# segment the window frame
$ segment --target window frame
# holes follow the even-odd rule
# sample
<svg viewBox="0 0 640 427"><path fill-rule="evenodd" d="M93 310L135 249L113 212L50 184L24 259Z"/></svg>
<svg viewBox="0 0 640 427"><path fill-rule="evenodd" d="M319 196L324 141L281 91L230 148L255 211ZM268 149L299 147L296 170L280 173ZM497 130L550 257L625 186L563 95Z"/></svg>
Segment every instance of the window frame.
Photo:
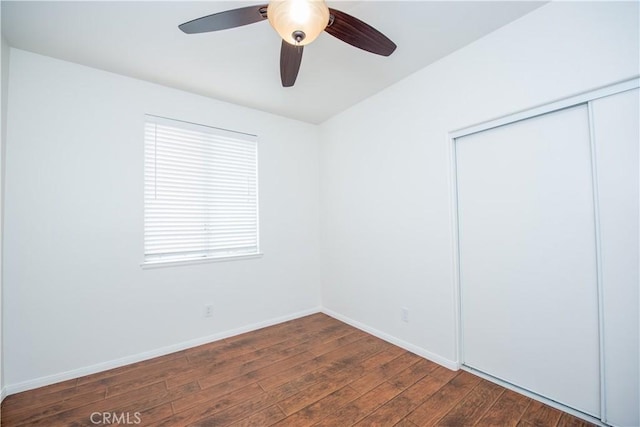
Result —
<svg viewBox="0 0 640 427"><path fill-rule="evenodd" d="M139 265L144 269L150 269L184 265L252 259L262 257L260 238L260 213L259 180L259 147L257 135L221 128L199 123L176 119L150 114L145 114L143 120L143 178L142 182L143 192L143 218L142 261ZM146 152L147 146L146 129L149 124L167 125L188 131L201 132L216 137L236 139L241 141L253 143L255 147L255 203L256 209L255 213L256 223L255 229L256 251L248 253L227 254L214 256L174 257L161 258L149 260L145 240L147 232L147 222L146 218L147 212L146 190L147 182L146 176L147 168L147 159Z"/></svg>

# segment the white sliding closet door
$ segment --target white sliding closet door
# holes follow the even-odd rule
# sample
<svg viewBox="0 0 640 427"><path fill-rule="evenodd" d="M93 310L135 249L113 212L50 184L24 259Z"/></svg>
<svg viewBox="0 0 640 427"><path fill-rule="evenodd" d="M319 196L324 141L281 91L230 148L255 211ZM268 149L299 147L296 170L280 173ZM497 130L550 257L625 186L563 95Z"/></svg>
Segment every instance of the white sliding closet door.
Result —
<svg viewBox="0 0 640 427"><path fill-rule="evenodd" d="M639 251L639 189L640 91L636 89L592 101L594 138L597 156L597 168L602 269L601 273L603 293L605 400L606 410L605 421L616 426L640 426L640 404L639 293L638 285L640 277L638 263Z"/></svg>
<svg viewBox="0 0 640 427"><path fill-rule="evenodd" d="M468 366L596 417L600 415L598 308L594 207L588 108L580 105L455 139L458 195L461 307L464 364Z"/></svg>

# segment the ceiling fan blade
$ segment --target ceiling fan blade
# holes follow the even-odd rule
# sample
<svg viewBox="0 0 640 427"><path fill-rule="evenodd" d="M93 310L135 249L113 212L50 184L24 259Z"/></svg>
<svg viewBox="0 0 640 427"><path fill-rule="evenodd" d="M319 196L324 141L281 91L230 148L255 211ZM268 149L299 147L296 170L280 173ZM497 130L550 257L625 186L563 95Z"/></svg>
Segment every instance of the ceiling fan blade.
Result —
<svg viewBox="0 0 640 427"><path fill-rule="evenodd" d="M360 20L350 15L335 9L329 8L332 20L325 30L329 34L351 45L369 52L384 56L388 56L392 54L396 48L395 44L383 34L374 28Z"/></svg>
<svg viewBox="0 0 640 427"><path fill-rule="evenodd" d="M293 86L296 80L301 63L303 52L303 46L295 46L290 44L283 40L282 42L280 58L280 70L282 85L284 87L289 87Z"/></svg>
<svg viewBox="0 0 640 427"><path fill-rule="evenodd" d="M266 19L266 11L267 5L257 5L236 9L230 10L198 18L179 25L179 29L188 34L216 31L237 27L254 23Z"/></svg>

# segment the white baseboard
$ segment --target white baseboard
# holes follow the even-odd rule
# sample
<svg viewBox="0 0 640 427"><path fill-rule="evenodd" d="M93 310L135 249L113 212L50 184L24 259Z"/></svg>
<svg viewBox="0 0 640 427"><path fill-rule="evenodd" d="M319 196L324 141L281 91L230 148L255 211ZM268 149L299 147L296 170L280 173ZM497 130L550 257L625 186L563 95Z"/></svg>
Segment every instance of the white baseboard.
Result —
<svg viewBox="0 0 640 427"><path fill-rule="evenodd" d="M202 337L168 346L114 360L100 363L81 368L68 371L15 384L8 385L2 389L2 400L6 396L68 380L112 369L150 359L223 339L233 336L267 327L316 313L321 312L321 307L316 307L291 314L244 326L208 336Z"/></svg>
<svg viewBox="0 0 640 427"><path fill-rule="evenodd" d="M316 307L288 315L275 318L226 331L137 354L52 375L5 386L0 393L0 401L6 396L68 380L112 369L150 359L223 339L233 336L292 320L312 314L321 312L336 319L427 359L453 370L461 369L458 362L447 359L407 342L323 307Z"/></svg>
<svg viewBox="0 0 640 427"><path fill-rule="evenodd" d="M456 371L460 369L460 364L456 361L449 360L422 348L408 342L402 340L391 335L368 326L324 307L320 310L325 314L359 329L413 353L447 368Z"/></svg>

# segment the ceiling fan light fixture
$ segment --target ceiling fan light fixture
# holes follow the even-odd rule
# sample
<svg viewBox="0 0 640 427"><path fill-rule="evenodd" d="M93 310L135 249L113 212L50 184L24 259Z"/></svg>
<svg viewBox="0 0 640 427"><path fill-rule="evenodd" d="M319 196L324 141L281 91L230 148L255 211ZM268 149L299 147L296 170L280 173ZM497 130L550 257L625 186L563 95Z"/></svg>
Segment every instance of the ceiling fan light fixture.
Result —
<svg viewBox="0 0 640 427"><path fill-rule="evenodd" d="M267 11L268 20L272 26L285 41L293 45L305 46L315 40L328 24L329 20L329 9L323 0L274 0L269 3Z"/></svg>

